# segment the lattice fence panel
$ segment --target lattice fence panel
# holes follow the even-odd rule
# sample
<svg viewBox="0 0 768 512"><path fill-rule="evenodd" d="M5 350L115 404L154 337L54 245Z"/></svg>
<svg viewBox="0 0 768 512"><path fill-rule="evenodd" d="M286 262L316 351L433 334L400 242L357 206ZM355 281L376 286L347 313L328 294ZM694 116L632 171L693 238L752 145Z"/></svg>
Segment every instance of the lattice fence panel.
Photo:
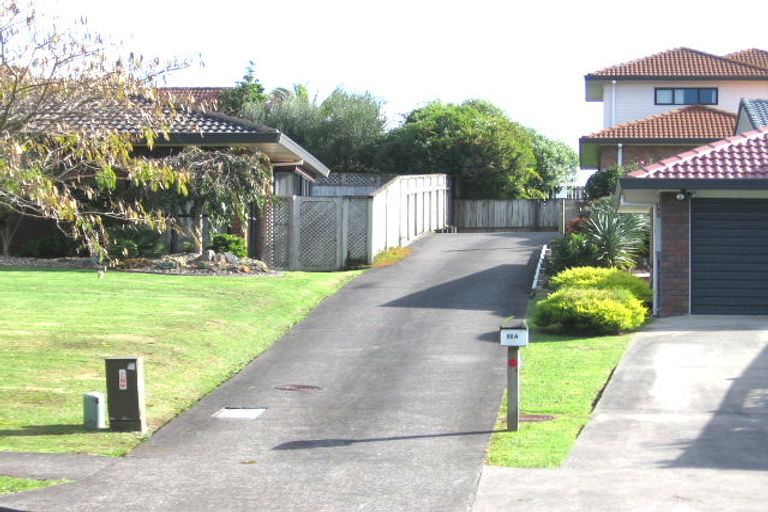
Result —
<svg viewBox="0 0 768 512"><path fill-rule="evenodd" d="M335 201L307 201L301 203L300 212L299 262L302 269L331 270L336 269L338 244L337 231L337 206Z"/></svg>
<svg viewBox="0 0 768 512"><path fill-rule="evenodd" d="M354 262L366 262L368 255L368 224L370 220L368 217L368 208L369 200L365 199L349 200L347 239L347 260L348 264Z"/></svg>
<svg viewBox="0 0 768 512"><path fill-rule="evenodd" d="M289 249L290 243L289 234L291 217L290 212L290 198L274 198L273 203L267 210L268 214L267 233L265 247L265 253L270 261L265 262L272 268L288 268L289 264Z"/></svg>

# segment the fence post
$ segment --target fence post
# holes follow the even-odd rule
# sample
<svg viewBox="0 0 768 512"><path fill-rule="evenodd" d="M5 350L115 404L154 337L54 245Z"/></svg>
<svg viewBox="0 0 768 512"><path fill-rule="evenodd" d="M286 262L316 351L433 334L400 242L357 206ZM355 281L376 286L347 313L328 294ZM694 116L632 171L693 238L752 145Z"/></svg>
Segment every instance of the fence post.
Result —
<svg viewBox="0 0 768 512"><path fill-rule="evenodd" d="M349 232L348 225L350 200L348 198L340 197L336 199L338 227L337 231L339 238L337 258L337 269L339 270L343 269L346 265L348 249L348 236Z"/></svg>
<svg viewBox="0 0 768 512"><path fill-rule="evenodd" d="M298 196L291 196L289 203L289 213L291 220L289 228L288 257L288 265L290 270L297 270L299 266L298 258L300 247L301 215L300 217L301 203L301 198Z"/></svg>

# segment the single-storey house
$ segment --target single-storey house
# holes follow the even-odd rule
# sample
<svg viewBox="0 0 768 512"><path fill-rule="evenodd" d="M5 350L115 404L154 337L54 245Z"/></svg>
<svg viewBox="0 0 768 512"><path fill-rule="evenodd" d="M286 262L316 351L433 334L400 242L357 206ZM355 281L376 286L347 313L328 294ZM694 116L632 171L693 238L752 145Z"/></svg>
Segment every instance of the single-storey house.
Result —
<svg viewBox="0 0 768 512"><path fill-rule="evenodd" d="M768 128L761 128L695 148L633 172L619 180L617 191L620 211L631 213L650 213L652 218L652 236L654 313L662 317L691 314L768 314Z"/></svg>
<svg viewBox="0 0 768 512"><path fill-rule="evenodd" d="M159 135L154 142L154 147L150 150L146 141L138 138L133 144L136 154L163 157L188 146L197 146L207 148L245 147L260 151L270 159L273 172L273 192L279 196L310 195L311 186L319 177L327 177L331 171L324 164L282 132L262 124L250 122L213 112L181 107L172 112L169 108L164 109L165 120L168 128L167 138ZM101 127L134 134L140 133L143 121L133 114L129 108L115 106L103 107L92 103L86 112L73 112L60 115L50 113L61 124L75 129L86 128L95 124ZM11 246L11 253L17 253L31 240L48 234L51 229L51 223L27 217L21 224ZM258 240L260 232L256 222L250 222L248 226L233 226L233 231L247 234L249 250L252 256L258 256ZM250 220L255 220L255 212L251 212ZM133 101L150 101L137 98Z"/></svg>

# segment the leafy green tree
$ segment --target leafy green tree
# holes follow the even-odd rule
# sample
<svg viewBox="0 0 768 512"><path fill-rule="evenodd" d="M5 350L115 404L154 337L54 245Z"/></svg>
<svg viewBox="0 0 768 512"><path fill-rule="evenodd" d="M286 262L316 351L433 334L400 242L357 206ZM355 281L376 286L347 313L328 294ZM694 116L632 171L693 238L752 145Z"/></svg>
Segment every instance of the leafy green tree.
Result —
<svg viewBox="0 0 768 512"><path fill-rule="evenodd" d="M268 99L263 86L255 76L255 64L251 61L241 81L237 83L235 87L222 90L219 95L218 110L226 114L234 116L240 116L247 105L260 104Z"/></svg>
<svg viewBox="0 0 768 512"><path fill-rule="evenodd" d="M243 108L242 114L245 119L256 121L277 129L286 134L303 147L314 154L320 149L319 136L321 132L322 117L319 107L314 100L310 100L306 87L302 85L294 85L292 90L281 88L273 90L268 96L267 101L247 103Z"/></svg>
<svg viewBox="0 0 768 512"><path fill-rule="evenodd" d="M322 120L318 137L317 157L337 172L362 172L372 170L372 152L384 135L386 120L382 112L383 103L368 92L360 94L351 93L338 88L319 106Z"/></svg>
<svg viewBox="0 0 768 512"><path fill-rule="evenodd" d="M383 137L386 120L382 110L383 103L368 92L360 94L348 92L340 88L336 89L320 104L310 99L305 86L295 85L293 90L281 88L273 90L266 101L249 103L243 108L243 116L247 119L265 124L285 133L336 172L360 172L373 171L373 156L376 146Z"/></svg>
<svg viewBox="0 0 768 512"><path fill-rule="evenodd" d="M572 148L563 142L550 139L532 129L527 130L530 137L533 151L536 161L536 169L540 178L539 182L536 186L551 198L560 190L574 181L579 165L578 156Z"/></svg>
<svg viewBox="0 0 768 512"><path fill-rule="evenodd" d="M403 125L390 132L382 145L378 161L382 170L395 173L446 173L453 177L457 198L542 198L546 195L536 187L541 178L535 170L536 162L529 134L522 126L512 121L499 109L490 103L478 100L470 100L458 105L433 102L408 114Z"/></svg>
<svg viewBox="0 0 768 512"><path fill-rule="evenodd" d="M105 43L87 28L86 21L62 31L42 22L32 6L7 1L0 4L0 132L0 208L3 212L4 246L13 232L13 216L24 215L54 220L74 238L79 238L94 255L106 255L107 237L104 219L119 219L156 228L166 225L163 212L147 209L141 202L118 199L113 192L123 186L149 190L172 189L179 193L185 193L185 176L154 160L134 157L132 150L136 138L143 138L150 145L165 132L167 107L156 101L142 101L136 97L153 98L150 86L157 77L178 64L161 65L133 55L123 60L108 59ZM142 126L138 134L130 135L99 123L81 123L82 117L90 113L123 112L128 111Z"/></svg>
<svg viewBox="0 0 768 512"><path fill-rule="evenodd" d="M263 205L265 199L269 197L269 189L271 182L271 169L269 159L262 153L243 149L233 148L226 150L204 150L197 147L187 147L180 153L169 158L168 163L170 167L189 176L188 193L185 197L173 194L167 196L166 207L175 207L176 210L189 208L193 221L190 234L193 240L195 252L203 252L203 213L214 224L228 224L234 216L244 221L250 204Z"/></svg>
<svg viewBox="0 0 768 512"><path fill-rule="evenodd" d="M631 163L623 166L615 165L595 172L589 177L585 186L585 192L588 200L593 201L613 194L615 190L619 179L640 166L635 163Z"/></svg>

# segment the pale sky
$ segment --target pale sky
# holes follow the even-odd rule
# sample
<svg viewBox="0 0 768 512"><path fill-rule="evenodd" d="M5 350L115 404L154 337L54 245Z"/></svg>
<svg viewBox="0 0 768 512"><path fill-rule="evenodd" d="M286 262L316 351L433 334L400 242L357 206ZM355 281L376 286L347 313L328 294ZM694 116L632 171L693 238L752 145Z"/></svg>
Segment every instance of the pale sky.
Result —
<svg viewBox="0 0 768 512"><path fill-rule="evenodd" d="M268 90L303 82L321 100L338 85L355 92L368 91L386 102L385 110L393 126L406 113L435 99L455 103L471 98L487 99L503 109L512 119L577 148L579 137L602 128L602 104L584 102L584 76L592 71L682 45L719 55L751 47L768 49L768 0L757 0L723 3L683 0L606 1L594 0L566 1L372 1L360 0L220 1L136 0L121 3L101 0L37 0L38 9L60 15L63 21L86 15L92 29L146 56L187 58L200 55L204 64L168 76L167 86L231 86L242 77L249 61L255 62L257 76Z"/></svg>

